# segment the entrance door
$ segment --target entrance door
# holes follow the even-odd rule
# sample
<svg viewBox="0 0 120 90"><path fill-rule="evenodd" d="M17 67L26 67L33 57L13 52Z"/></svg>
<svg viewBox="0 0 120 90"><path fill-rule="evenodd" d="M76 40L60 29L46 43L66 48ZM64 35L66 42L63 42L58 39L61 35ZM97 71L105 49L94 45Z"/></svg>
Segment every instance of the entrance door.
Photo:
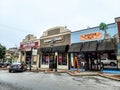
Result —
<svg viewBox="0 0 120 90"><path fill-rule="evenodd" d="M91 52L90 55L91 66L91 70L98 70L98 62L97 53L95 52Z"/></svg>
<svg viewBox="0 0 120 90"><path fill-rule="evenodd" d="M31 62L32 53L33 52L29 51L27 52L26 53L26 64L30 64Z"/></svg>
<svg viewBox="0 0 120 90"><path fill-rule="evenodd" d="M51 54L50 57L49 64L49 68L52 69L56 69L57 67L57 59L56 61L57 57L56 59L55 54Z"/></svg>

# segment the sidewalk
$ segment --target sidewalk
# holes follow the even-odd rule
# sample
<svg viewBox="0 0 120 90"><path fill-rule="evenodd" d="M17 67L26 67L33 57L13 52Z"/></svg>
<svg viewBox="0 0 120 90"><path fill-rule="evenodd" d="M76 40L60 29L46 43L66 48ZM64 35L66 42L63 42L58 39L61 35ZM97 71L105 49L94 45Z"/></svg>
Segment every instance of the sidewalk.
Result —
<svg viewBox="0 0 120 90"><path fill-rule="evenodd" d="M68 71L67 73L73 76L93 76L98 75L98 72L85 71L83 72L72 71Z"/></svg>
<svg viewBox="0 0 120 90"><path fill-rule="evenodd" d="M35 69L31 71L34 72L42 72L40 71L47 73L45 74L53 73L67 73L72 76L99 76L107 78L114 80L120 81L120 74L111 74L98 71L81 71L80 73L76 71L72 70L67 71L69 70L57 70L57 72L55 70L45 69L47 70L37 69L38 70Z"/></svg>
<svg viewBox="0 0 120 90"><path fill-rule="evenodd" d="M100 76L108 78L114 80L120 81L120 74L114 74L102 73L100 71L99 76Z"/></svg>
<svg viewBox="0 0 120 90"><path fill-rule="evenodd" d="M98 71L94 72L96 71L88 71L80 72L80 73L76 71L69 71L67 72L69 75L76 76L99 76L107 78L114 80L120 81L120 74L113 74L103 73Z"/></svg>
<svg viewBox="0 0 120 90"><path fill-rule="evenodd" d="M6 67L0 67L0 70L8 70L8 68Z"/></svg>
<svg viewBox="0 0 120 90"><path fill-rule="evenodd" d="M61 69L60 71L60 69L56 71L55 70L55 69L52 70L48 69L44 71L46 72L44 73L66 73L67 72L66 68L65 70Z"/></svg>

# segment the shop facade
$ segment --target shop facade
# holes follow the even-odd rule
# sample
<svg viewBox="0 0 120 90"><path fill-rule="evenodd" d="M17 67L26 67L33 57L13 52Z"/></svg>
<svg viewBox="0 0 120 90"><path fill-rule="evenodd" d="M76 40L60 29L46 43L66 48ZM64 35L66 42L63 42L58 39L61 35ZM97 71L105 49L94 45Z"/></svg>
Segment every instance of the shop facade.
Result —
<svg viewBox="0 0 120 90"><path fill-rule="evenodd" d="M41 64L40 67L41 65L41 69L49 69L54 70L52 69L58 70L63 69L67 70L69 65L68 57L68 53L67 53L69 48L70 40L70 32L71 34L70 30L69 30L65 27L54 27L52 28L51 28L45 31L41 37L40 36L40 41L41 45L40 46L41 56L40 60Z"/></svg>
<svg viewBox="0 0 120 90"><path fill-rule="evenodd" d="M25 39L24 38L20 44L20 60L21 62L26 64L31 68L39 68L40 67L39 62L39 50L38 52L40 44L40 40L36 39L36 37L34 35L30 34L26 36Z"/></svg>
<svg viewBox="0 0 120 90"><path fill-rule="evenodd" d="M118 65L119 70L120 68L120 17L116 17L118 18L115 18L115 22L117 23L118 33L117 37L116 35L117 41L117 53Z"/></svg>
<svg viewBox="0 0 120 90"><path fill-rule="evenodd" d="M81 64L80 68L84 68L86 70L101 70L101 68L118 68L117 63L118 62L116 58L116 53L117 49L116 47L117 45L116 38L113 37L118 34L117 24L115 23L110 23L112 24L108 24L107 27L106 32L107 30L107 34L108 35L104 36L105 34L106 33L98 28L100 27L97 27L89 28L73 32L71 32L71 45L68 51L70 54L70 67L73 68L77 68L75 67L74 58L76 54L78 55L82 54L83 56L83 58L80 63L81 63Z"/></svg>

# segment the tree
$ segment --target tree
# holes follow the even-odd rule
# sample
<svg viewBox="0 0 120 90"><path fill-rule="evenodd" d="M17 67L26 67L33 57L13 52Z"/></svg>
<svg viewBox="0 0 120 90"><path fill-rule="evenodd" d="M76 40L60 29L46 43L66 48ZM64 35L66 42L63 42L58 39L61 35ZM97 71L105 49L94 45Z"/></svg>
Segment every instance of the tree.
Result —
<svg viewBox="0 0 120 90"><path fill-rule="evenodd" d="M107 29L107 25L103 22L101 22L99 26L99 29L104 31L104 38L105 40L107 35L108 36L106 29Z"/></svg>
<svg viewBox="0 0 120 90"><path fill-rule="evenodd" d="M5 57L6 51L6 47L0 44L0 59L4 59Z"/></svg>

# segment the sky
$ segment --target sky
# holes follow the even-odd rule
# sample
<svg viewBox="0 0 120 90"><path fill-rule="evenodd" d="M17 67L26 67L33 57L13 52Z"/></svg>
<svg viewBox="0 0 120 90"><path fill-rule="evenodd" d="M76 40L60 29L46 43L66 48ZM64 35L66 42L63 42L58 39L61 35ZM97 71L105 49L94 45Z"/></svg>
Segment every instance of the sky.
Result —
<svg viewBox="0 0 120 90"><path fill-rule="evenodd" d="M90 27L94 27L98 26L101 22L105 22L106 24L113 23L115 22L114 18L119 17L120 17L120 4L120 0L0 0L0 43L6 47L8 49L15 46L19 47L20 46L20 42L29 34L32 34L37 37L38 40L41 36L42 36L43 32L50 28L57 26L67 26L67 28L73 32L74 31L81 30L87 28L88 26Z"/></svg>

